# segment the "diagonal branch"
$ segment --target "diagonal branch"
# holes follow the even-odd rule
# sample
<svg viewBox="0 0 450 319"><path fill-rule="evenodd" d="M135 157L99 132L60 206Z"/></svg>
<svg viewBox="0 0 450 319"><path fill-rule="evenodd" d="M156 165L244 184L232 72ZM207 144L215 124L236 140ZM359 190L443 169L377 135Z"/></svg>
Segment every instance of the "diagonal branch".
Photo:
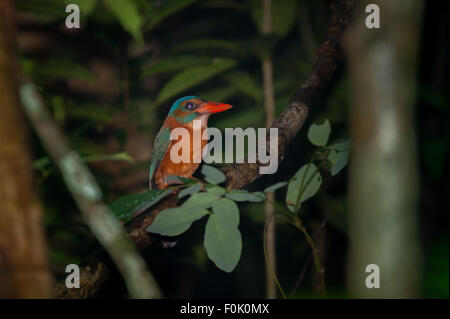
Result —
<svg viewBox="0 0 450 319"><path fill-rule="evenodd" d="M271 127L278 128L278 157L280 162L284 157L290 142L302 127L307 117L310 108L315 105L328 85L342 57L341 43L343 35L352 18L357 0L342 0L333 2L331 9L331 14L327 30L326 40L317 53L317 60L309 74L296 90L285 110L276 118ZM177 206L177 196L173 195L168 197L153 209L139 215L125 226L131 239L141 250L152 244L152 239L146 231L160 211ZM227 187L235 189L242 188L260 177L259 168L261 163L243 163L241 164L230 164L224 167L223 171L227 176ZM106 280L99 276L96 282L90 284L95 292ZM98 265L91 265L82 270L82 274L94 272ZM87 297L92 296L89 292L77 297Z"/></svg>

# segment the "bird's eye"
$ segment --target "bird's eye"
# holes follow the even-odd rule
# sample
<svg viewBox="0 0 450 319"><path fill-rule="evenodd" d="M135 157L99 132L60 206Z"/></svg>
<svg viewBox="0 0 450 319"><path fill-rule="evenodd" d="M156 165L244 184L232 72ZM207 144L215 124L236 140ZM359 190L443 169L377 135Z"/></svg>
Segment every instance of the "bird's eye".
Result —
<svg viewBox="0 0 450 319"><path fill-rule="evenodd" d="M194 109L195 108L195 104L191 102L187 102L189 103L186 103L185 107L190 110Z"/></svg>

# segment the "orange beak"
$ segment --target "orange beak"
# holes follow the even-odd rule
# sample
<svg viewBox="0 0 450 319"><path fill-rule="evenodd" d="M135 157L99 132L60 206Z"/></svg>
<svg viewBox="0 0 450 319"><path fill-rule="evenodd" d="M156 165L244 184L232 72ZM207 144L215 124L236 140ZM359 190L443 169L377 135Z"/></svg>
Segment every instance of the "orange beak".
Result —
<svg viewBox="0 0 450 319"><path fill-rule="evenodd" d="M231 108L232 108L232 105L222 103L212 102L206 102L206 103L196 110L196 112L201 113L217 113L222 112Z"/></svg>

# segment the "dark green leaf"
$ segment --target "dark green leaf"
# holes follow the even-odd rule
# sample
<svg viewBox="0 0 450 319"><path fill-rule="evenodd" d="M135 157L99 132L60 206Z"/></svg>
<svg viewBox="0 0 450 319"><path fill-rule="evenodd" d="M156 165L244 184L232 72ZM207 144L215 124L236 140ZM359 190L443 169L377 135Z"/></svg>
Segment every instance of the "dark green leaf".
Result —
<svg viewBox="0 0 450 319"><path fill-rule="evenodd" d="M299 207L300 203L305 201L315 195L320 187L322 182L321 176L316 165L311 163L312 164L307 164L301 167L291 179L289 182L286 197L286 203L290 211L294 212ZM298 204L297 199L299 199Z"/></svg>
<svg viewBox="0 0 450 319"><path fill-rule="evenodd" d="M205 209L199 209L187 208L182 206L175 208L167 209L160 212L156 217L151 225L146 229L148 232L155 233L166 236L175 236L180 234L187 230L191 225L194 221L199 219L209 212Z"/></svg>
<svg viewBox="0 0 450 319"><path fill-rule="evenodd" d="M191 67L200 66L211 63L212 58L208 57L187 55L182 56L170 57L162 59L157 61L153 64L149 66L144 66L142 69L142 77L168 72L172 72Z"/></svg>
<svg viewBox="0 0 450 319"><path fill-rule="evenodd" d="M242 240L241 235L237 227L239 223L239 213L237 205L233 201L226 199L220 199L213 207L214 214L210 215L205 230L204 245L208 256L215 264L220 269L227 272L231 272L236 266L240 258L242 250Z"/></svg>
<svg viewBox="0 0 450 319"><path fill-rule="evenodd" d="M348 138L348 140L345 140L337 142L332 145L329 146L330 149L337 151L346 151L350 150L351 146L351 142Z"/></svg>
<svg viewBox="0 0 450 319"><path fill-rule="evenodd" d="M191 195L195 193L196 193L201 190L202 186L202 184L197 184L190 186L181 190L178 195L178 199L179 197L180 199L187 195Z"/></svg>
<svg viewBox="0 0 450 319"><path fill-rule="evenodd" d="M281 35L285 35L293 26L295 21L296 13L296 1L288 0L279 0L275 1L272 1L271 9L272 31L274 34ZM248 5L251 12L252 17L259 30L262 30L262 0L247 0Z"/></svg>
<svg viewBox="0 0 450 319"><path fill-rule="evenodd" d="M188 89L193 87L198 84L203 82L220 73L235 66L237 64L234 60L223 58L215 58L211 64L203 66L189 68L179 73L170 79L161 90L157 98L157 103L161 103L173 97L178 95Z"/></svg>
<svg viewBox="0 0 450 319"><path fill-rule="evenodd" d="M331 175L334 176L338 174L346 165L348 161L349 156L349 152L347 151L341 151L343 152L338 152L333 164L331 168Z"/></svg>
<svg viewBox="0 0 450 319"><path fill-rule="evenodd" d="M285 187L283 186L287 185L287 182L279 182L275 184L268 187L264 190L265 194L267 192L274 192L280 188Z"/></svg>
<svg viewBox="0 0 450 319"><path fill-rule="evenodd" d="M113 202L109 204L109 207L113 212L115 216L124 221L127 222L132 219L134 215L147 209L158 202L162 198L170 194L172 190L170 188L165 190L152 190L145 193L139 194L133 194L127 195L120 197Z"/></svg>
<svg viewBox="0 0 450 319"><path fill-rule="evenodd" d="M159 24L167 17L183 9L188 6L197 1L198 0L172 0L168 1L164 1L162 5L158 7L153 7L149 14L149 18L150 22L148 28L153 28Z"/></svg>
<svg viewBox="0 0 450 319"><path fill-rule="evenodd" d="M142 19L139 13L139 10L136 4L133 0L119 0L121 1L113 0L103 0L104 3L119 21L125 30L129 32L136 40L141 41L143 40L142 29L141 31L142 23Z"/></svg>
<svg viewBox="0 0 450 319"><path fill-rule="evenodd" d="M331 132L331 128L330 124L328 120L324 120L326 121L321 125L313 124L310 127L307 134L309 140L313 145L320 146L325 146L327 143Z"/></svg>
<svg viewBox="0 0 450 319"><path fill-rule="evenodd" d="M225 189L221 187L215 186L217 187L209 187L207 188L207 192L212 195L218 197L223 196L221 195L225 194Z"/></svg>
<svg viewBox="0 0 450 319"><path fill-rule="evenodd" d="M201 172L204 176L204 178L208 183L213 184L219 184L225 181L226 181L226 176L218 169L212 166L207 165L203 163L201 170Z"/></svg>

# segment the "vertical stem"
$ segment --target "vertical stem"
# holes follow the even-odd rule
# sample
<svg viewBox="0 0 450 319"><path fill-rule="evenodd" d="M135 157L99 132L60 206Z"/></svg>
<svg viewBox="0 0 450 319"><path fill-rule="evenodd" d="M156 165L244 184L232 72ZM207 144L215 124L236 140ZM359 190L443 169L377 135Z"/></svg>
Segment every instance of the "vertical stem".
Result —
<svg viewBox="0 0 450 319"><path fill-rule="evenodd" d="M264 96L264 104L266 115L266 127L270 127L272 125L274 118L274 109L275 105L273 83L273 69L271 55L264 56L262 63L263 84ZM267 226L267 256L273 271L276 275L276 236L275 229L276 223L269 223ZM263 19L262 32L265 36L271 33L271 0L262 0L263 12ZM276 298L276 293L277 291L275 282L268 267L266 265L266 297L270 299ZM265 204L265 210L266 220L268 220L274 215L274 209L272 205L266 201ZM274 193L268 193L267 198L272 201L274 201Z"/></svg>
<svg viewBox="0 0 450 319"><path fill-rule="evenodd" d="M348 284L351 296L366 298L399 298L418 297L421 271L418 235L417 211L418 183L416 140L414 125L415 84L417 47L423 1L396 0L363 1L362 13L367 4L376 3L380 8L380 29L367 29L364 22L366 14L356 22L345 40L349 59L352 101L350 119L354 144L350 169L350 197L349 234L351 247L348 265ZM378 265L380 284L378 289L367 287L366 280L371 279L365 268L370 264Z"/></svg>

